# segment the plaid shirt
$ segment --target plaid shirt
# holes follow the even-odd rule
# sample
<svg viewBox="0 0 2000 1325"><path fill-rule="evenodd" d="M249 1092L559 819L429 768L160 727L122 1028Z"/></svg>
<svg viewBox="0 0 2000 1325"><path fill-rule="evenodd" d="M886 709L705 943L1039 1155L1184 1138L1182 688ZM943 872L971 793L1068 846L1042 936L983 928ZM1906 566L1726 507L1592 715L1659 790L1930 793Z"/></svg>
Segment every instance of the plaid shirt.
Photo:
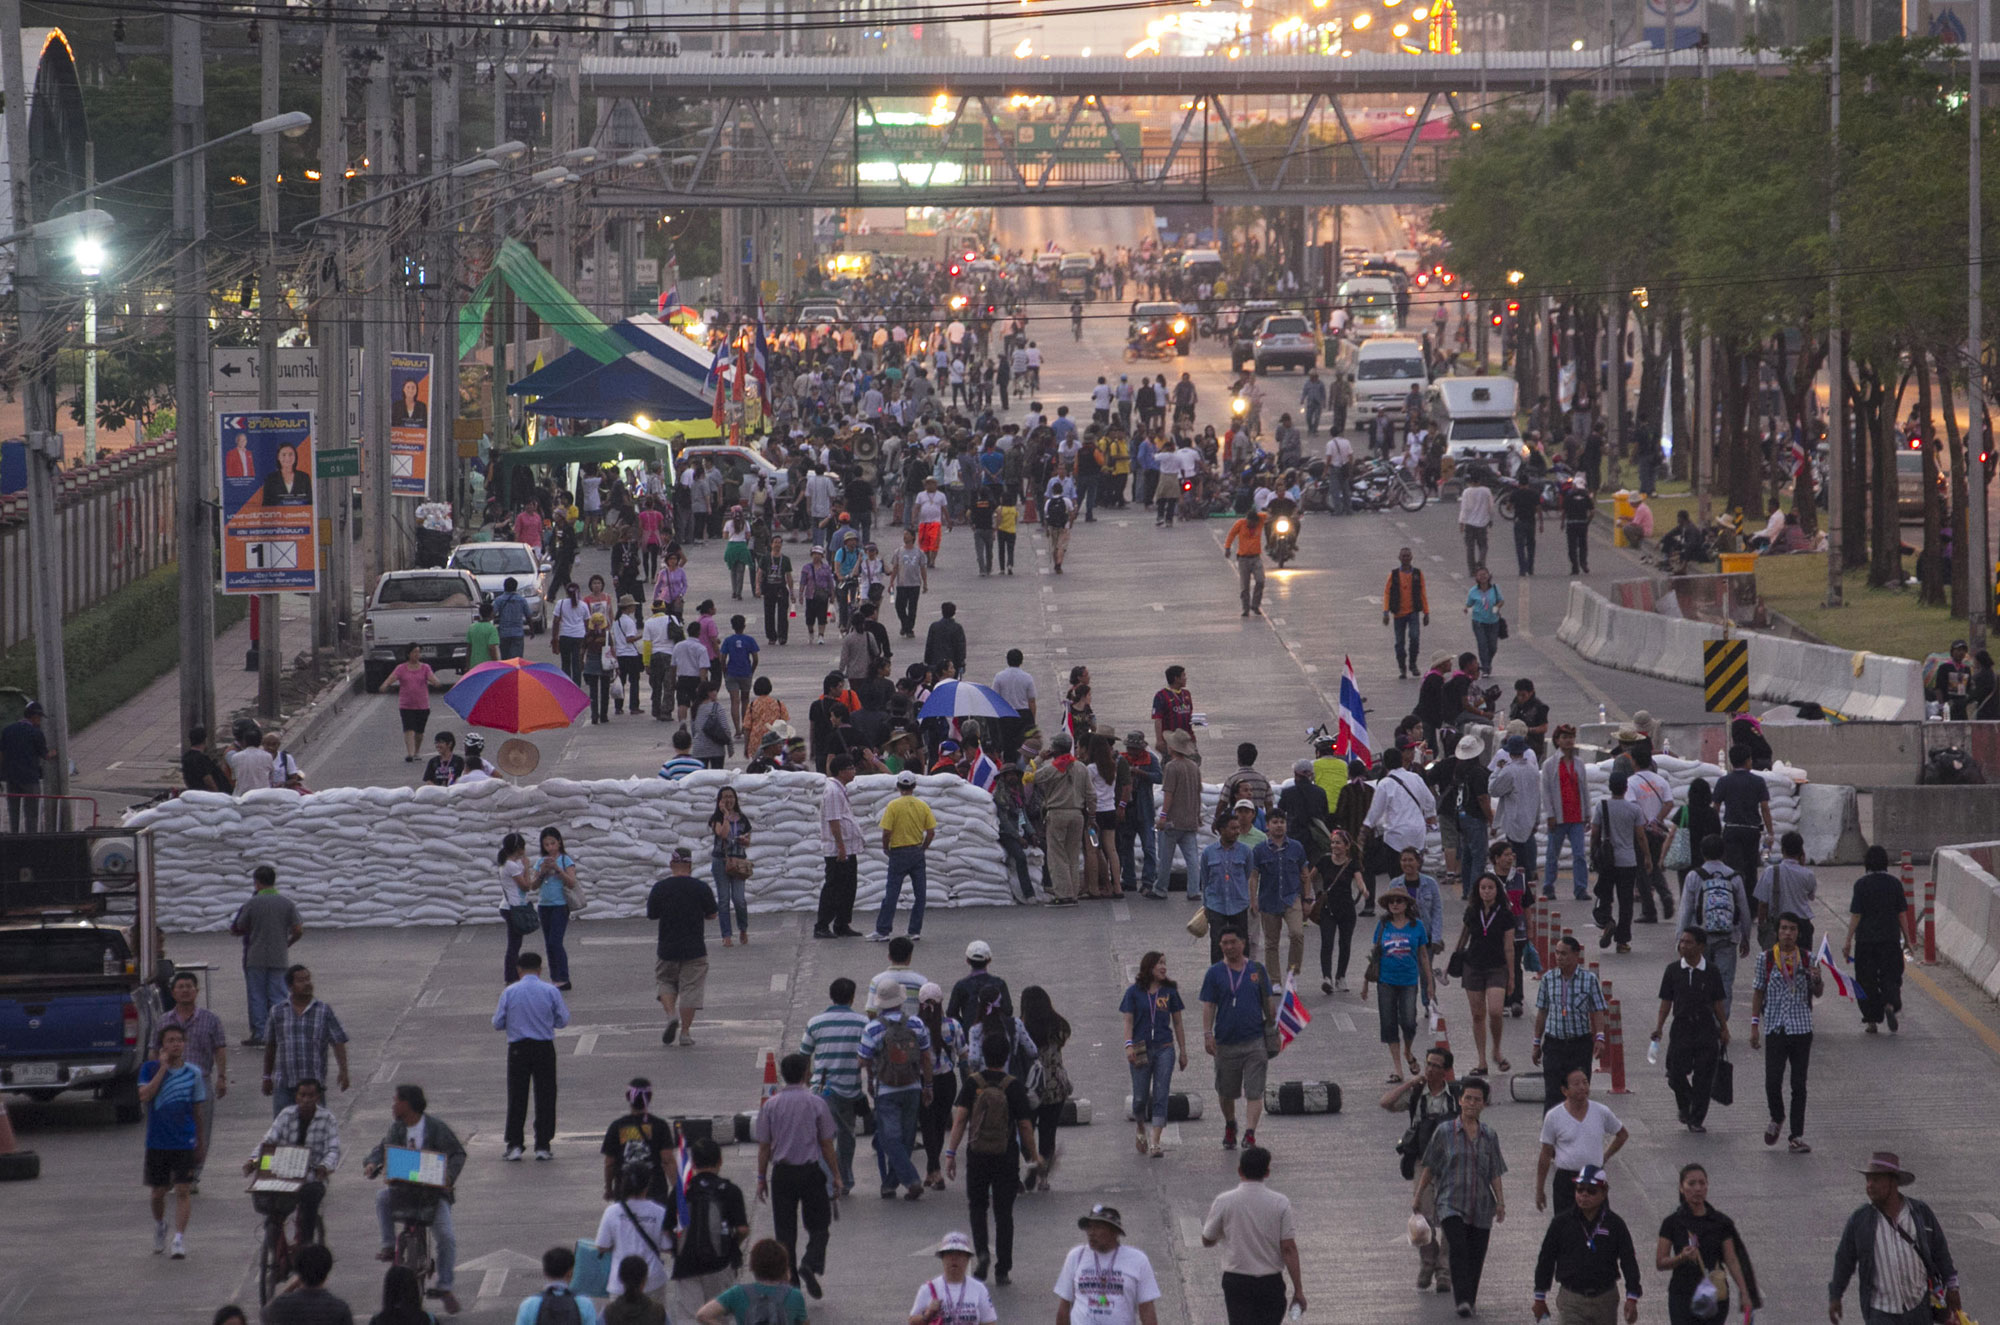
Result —
<svg viewBox="0 0 2000 1325"><path fill-rule="evenodd" d="M1454 1119L1435 1128L1421 1163L1430 1170L1436 1192L1436 1214L1439 1221L1455 1215L1474 1227L1491 1228L1497 1207L1492 1185L1507 1169L1495 1131L1483 1122L1479 1124L1476 1138L1467 1136L1462 1121Z"/></svg>
<svg viewBox="0 0 2000 1325"><path fill-rule="evenodd" d="M157 1056L160 1034L166 1027L175 1026L183 1029L186 1036L186 1060L207 1076L213 1073L216 1051L227 1047L227 1036L220 1018L209 1009L197 1007L191 1016L183 1018L176 1008L170 1006L155 1025L152 1048Z"/></svg>
<svg viewBox="0 0 2000 1325"><path fill-rule="evenodd" d="M1793 1035L1810 1035L1813 1030L1811 1009L1813 968L1812 958L1802 950L1796 951L1789 974L1782 964L1773 961L1774 949L1759 952L1753 990L1764 995L1761 1025L1766 1034L1782 1032Z"/></svg>
<svg viewBox="0 0 2000 1325"><path fill-rule="evenodd" d="M267 1040L275 1044L274 1083L278 1089L289 1090L307 1077L324 1082L329 1046L347 1043L348 1037L331 1007L315 998L301 1014L289 1000L273 1009L266 1032Z"/></svg>
<svg viewBox="0 0 2000 1325"><path fill-rule="evenodd" d="M1537 997L1537 1010L1547 1012L1543 1033L1545 1037L1562 1039L1589 1038L1592 1034L1590 1015L1592 1011L1609 1011L1597 973L1579 967L1573 976L1564 977L1558 968L1544 974L1540 982Z"/></svg>
<svg viewBox="0 0 2000 1325"><path fill-rule="evenodd" d="M304 1144L310 1153L310 1165L315 1168L323 1168L330 1174L336 1171L343 1155L338 1130L332 1113L325 1107L319 1107L307 1124L303 1144L299 1139L298 1106L290 1105L281 1110L262 1139L261 1145L288 1146ZM253 1152L251 1158L257 1158L259 1152Z"/></svg>

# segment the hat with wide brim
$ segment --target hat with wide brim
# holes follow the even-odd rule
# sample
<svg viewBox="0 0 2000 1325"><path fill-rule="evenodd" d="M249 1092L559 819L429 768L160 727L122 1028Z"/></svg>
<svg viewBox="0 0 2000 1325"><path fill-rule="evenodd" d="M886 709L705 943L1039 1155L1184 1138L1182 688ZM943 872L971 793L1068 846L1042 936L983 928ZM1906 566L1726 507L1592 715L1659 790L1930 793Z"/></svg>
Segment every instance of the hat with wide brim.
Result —
<svg viewBox="0 0 2000 1325"><path fill-rule="evenodd" d="M1893 1152L1874 1152L1869 1162L1856 1171L1864 1175L1885 1174L1894 1175L1899 1186L1914 1183L1916 1175L1911 1171L1902 1167L1897 1154Z"/></svg>
<svg viewBox="0 0 2000 1325"><path fill-rule="evenodd" d="M1120 1211L1114 1207L1098 1203L1076 1221L1078 1228L1087 1230L1092 1223L1105 1225L1113 1229L1122 1236L1125 1232Z"/></svg>
<svg viewBox="0 0 2000 1325"><path fill-rule="evenodd" d="M970 1256L975 1254L975 1249L969 1236L961 1232L954 1231L945 1234L935 1249L934 1254L939 1256L956 1253Z"/></svg>
<svg viewBox="0 0 2000 1325"><path fill-rule="evenodd" d="M1170 751L1186 756L1194 756L1197 748L1193 736L1185 730L1173 730L1165 734L1164 743Z"/></svg>
<svg viewBox="0 0 2000 1325"><path fill-rule="evenodd" d="M1378 889L1376 897L1377 906L1392 898L1399 898L1414 907L1415 899L1411 893L1399 883L1393 883Z"/></svg>
<svg viewBox="0 0 2000 1325"><path fill-rule="evenodd" d="M1463 760L1479 759L1485 752L1484 742L1479 736L1471 734L1461 736L1455 748L1456 758Z"/></svg>

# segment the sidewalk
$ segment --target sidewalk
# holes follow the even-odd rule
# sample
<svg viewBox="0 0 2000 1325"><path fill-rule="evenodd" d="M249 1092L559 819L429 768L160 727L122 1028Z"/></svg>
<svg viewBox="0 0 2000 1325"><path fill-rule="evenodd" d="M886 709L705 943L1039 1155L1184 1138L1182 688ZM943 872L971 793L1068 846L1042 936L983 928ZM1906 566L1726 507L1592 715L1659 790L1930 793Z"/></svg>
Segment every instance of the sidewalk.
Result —
<svg viewBox="0 0 2000 1325"><path fill-rule="evenodd" d="M168 787L179 787L179 757L185 735L179 729L180 672L178 667L166 672L127 703L71 738L72 792L98 799L100 823L114 820L119 811ZM225 729L216 743L227 744L226 729L231 716L245 709L255 710L259 674L242 666L251 642L248 617L217 637L215 649L215 703L218 726ZM289 659L304 649L310 636L311 601L299 594L281 595L281 643Z"/></svg>

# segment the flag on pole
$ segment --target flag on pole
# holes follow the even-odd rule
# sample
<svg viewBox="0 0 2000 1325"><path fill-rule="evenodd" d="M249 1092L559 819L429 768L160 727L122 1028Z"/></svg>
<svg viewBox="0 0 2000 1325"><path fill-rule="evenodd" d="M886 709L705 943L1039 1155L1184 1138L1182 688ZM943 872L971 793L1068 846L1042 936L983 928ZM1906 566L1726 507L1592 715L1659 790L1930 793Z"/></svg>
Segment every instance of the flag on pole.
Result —
<svg viewBox="0 0 2000 1325"><path fill-rule="evenodd" d="M1363 702L1350 656L1345 658L1339 694L1339 723L1334 748L1335 755L1358 759L1364 767L1372 767L1372 744L1367 727Z"/></svg>
<svg viewBox="0 0 2000 1325"><path fill-rule="evenodd" d="M769 395L767 372L767 345L764 321L764 307L761 298L757 306L753 342L750 357L751 371L759 385L760 399L768 401Z"/></svg>
<svg viewBox="0 0 2000 1325"><path fill-rule="evenodd" d="M713 393L712 422L719 427L725 420L727 387L726 374L731 361L730 342L726 337L717 344L703 384L704 389Z"/></svg>
<svg viewBox="0 0 2000 1325"><path fill-rule="evenodd" d="M676 1177L676 1228L684 1230L689 1227L691 1212L688 1191L694 1172L688 1145L684 1134L679 1134L677 1140Z"/></svg>
<svg viewBox="0 0 2000 1325"><path fill-rule="evenodd" d="M967 780L974 786L982 790L992 791L996 783L999 770L998 765L982 748L977 759L973 762L967 774Z"/></svg>
<svg viewBox="0 0 2000 1325"><path fill-rule="evenodd" d="M1312 1016L1297 994L1294 976L1288 972L1285 980L1283 997L1277 1018L1281 1041L1280 1053L1312 1022Z"/></svg>
<svg viewBox="0 0 2000 1325"><path fill-rule="evenodd" d="M1828 983L1837 996L1859 1002L1858 989L1852 977L1841 970L1835 963L1827 935L1822 934L1814 960L1826 969Z"/></svg>

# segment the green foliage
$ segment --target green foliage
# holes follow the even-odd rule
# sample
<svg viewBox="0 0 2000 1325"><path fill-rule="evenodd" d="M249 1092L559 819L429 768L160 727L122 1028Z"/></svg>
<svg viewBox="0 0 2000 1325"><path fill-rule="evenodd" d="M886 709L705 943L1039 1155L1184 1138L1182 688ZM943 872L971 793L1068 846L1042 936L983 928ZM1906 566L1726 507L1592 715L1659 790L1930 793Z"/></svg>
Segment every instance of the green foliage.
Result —
<svg viewBox="0 0 2000 1325"><path fill-rule="evenodd" d="M127 338L99 352L97 411L99 426L120 431L136 419L144 429L151 430L159 411L173 399L175 366L173 338L169 335L150 338ZM83 400L84 350L69 349L58 354L56 375L58 386L75 388L67 404L71 419L78 424L85 422Z"/></svg>
<svg viewBox="0 0 2000 1325"><path fill-rule="evenodd" d="M68 620L64 628L64 669L67 680L70 727L77 732L126 703L178 663L178 566L169 564L136 581ZM0 656L0 690L12 688L33 696L40 690L32 636ZM218 634L242 620L249 610L247 597L217 595L215 615Z"/></svg>

